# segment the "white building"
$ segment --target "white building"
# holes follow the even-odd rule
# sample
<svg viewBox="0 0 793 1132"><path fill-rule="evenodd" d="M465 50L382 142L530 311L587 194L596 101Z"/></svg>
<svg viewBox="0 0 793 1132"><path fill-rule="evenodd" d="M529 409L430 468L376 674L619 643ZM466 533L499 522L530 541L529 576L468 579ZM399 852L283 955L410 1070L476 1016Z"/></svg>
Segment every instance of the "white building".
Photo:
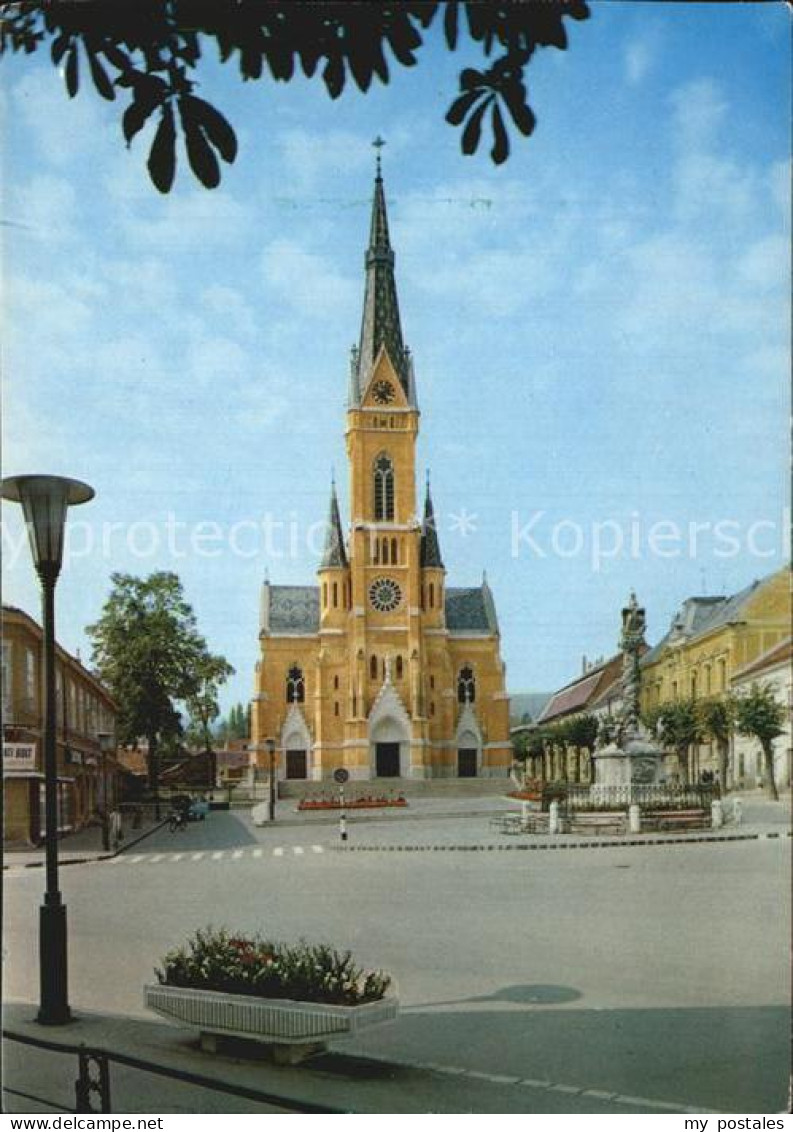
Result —
<svg viewBox="0 0 793 1132"><path fill-rule="evenodd" d="M736 671L731 682L732 692L737 695L745 694L755 684L773 689L777 699L786 704L785 730L774 742L775 779L778 790L783 790L791 786L791 767L793 750L791 732L791 720L793 712L793 682L792 677L793 639L788 637L746 665ZM736 789L752 789L761 785L763 776L763 756L759 741L736 733L733 738L731 761L733 785Z"/></svg>

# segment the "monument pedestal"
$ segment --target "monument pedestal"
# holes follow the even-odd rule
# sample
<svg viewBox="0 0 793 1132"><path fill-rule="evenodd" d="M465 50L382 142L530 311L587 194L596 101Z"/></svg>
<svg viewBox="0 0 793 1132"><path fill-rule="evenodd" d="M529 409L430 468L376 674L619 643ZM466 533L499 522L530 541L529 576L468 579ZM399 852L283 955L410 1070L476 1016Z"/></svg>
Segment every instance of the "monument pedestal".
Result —
<svg viewBox="0 0 793 1132"><path fill-rule="evenodd" d="M595 767L595 781L590 790L593 799L603 803L611 801L630 802L641 794L641 788L654 785L660 781L663 762L663 752L652 742L635 734L619 745L613 742L593 753Z"/></svg>

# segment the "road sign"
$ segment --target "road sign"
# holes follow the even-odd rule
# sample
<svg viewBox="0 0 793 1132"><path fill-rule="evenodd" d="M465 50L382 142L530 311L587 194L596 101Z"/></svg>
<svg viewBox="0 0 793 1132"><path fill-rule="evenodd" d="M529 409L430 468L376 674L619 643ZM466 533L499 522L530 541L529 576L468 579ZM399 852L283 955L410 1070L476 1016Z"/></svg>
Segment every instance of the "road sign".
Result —
<svg viewBox="0 0 793 1132"><path fill-rule="evenodd" d="M334 781L339 784L345 784L349 779L349 771L344 768L337 768L333 773Z"/></svg>

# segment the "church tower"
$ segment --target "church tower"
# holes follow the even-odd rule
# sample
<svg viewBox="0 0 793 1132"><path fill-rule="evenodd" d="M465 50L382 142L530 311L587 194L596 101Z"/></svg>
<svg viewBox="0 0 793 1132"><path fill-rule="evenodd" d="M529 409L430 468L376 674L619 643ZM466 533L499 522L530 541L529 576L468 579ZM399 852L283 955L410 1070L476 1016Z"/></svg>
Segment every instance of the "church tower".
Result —
<svg viewBox="0 0 793 1132"><path fill-rule="evenodd" d="M257 667L253 738L258 749L271 737L276 741L280 777L322 779L343 765L353 779L497 776L507 775L511 761L506 693L494 604L488 586L448 590L433 502L428 480L421 519L416 494L416 447L420 418L412 357L403 338L380 157L378 152L365 271L363 310L359 342L351 352L345 437L349 469L349 532L346 541L335 484L332 488L324 550L316 587L263 584L260 628L261 658Z"/></svg>

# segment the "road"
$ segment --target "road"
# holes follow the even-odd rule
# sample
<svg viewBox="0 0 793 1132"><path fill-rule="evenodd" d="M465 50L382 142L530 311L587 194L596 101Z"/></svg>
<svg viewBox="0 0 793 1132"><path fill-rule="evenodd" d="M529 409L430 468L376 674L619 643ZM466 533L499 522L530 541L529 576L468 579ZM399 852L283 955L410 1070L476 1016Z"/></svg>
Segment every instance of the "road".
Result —
<svg viewBox="0 0 793 1132"><path fill-rule="evenodd" d="M61 881L69 917L72 1007L145 1017L140 992L163 953L205 923L287 939L326 940L351 949L362 964L388 969L397 980L403 1010L397 1024L372 1031L346 1051L413 1065L439 1064L449 1073L529 1078L554 1088L628 1094L654 1102L725 1112L779 1112L786 1107L789 1033L790 843L787 839L560 852L340 852L336 826L315 824L256 829L235 813L216 813L182 833L159 832L114 861L62 868ZM40 870L10 870L5 888L5 996L35 1001L39 989L33 948L43 877ZM427 821L394 824L393 837L404 841L412 825L423 844L431 840ZM355 843L384 839L381 826L351 828ZM453 823L433 822L439 840L459 838Z"/></svg>

